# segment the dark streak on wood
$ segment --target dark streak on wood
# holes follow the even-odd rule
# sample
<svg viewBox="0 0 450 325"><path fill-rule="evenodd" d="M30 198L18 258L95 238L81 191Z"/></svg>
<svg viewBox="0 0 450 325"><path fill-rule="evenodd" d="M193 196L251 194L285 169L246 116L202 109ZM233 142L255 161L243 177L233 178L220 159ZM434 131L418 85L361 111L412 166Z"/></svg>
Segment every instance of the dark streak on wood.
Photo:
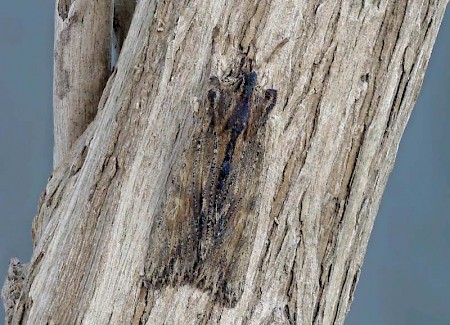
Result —
<svg viewBox="0 0 450 325"><path fill-rule="evenodd" d="M146 282L157 288L188 284L209 292L214 300L228 307L234 307L241 297L253 240L256 233L259 178L264 152L264 130L268 115L276 103L277 91L272 89L263 90L256 86L257 74L244 66L238 72L224 80L212 76L204 109L200 113L199 122L192 143L185 151L184 161L172 176L164 202L151 230L149 252L146 265Z"/></svg>
<svg viewBox="0 0 450 325"><path fill-rule="evenodd" d="M73 0L59 0L57 4L58 12L59 15L62 19L63 20L67 19L70 8L73 2Z"/></svg>

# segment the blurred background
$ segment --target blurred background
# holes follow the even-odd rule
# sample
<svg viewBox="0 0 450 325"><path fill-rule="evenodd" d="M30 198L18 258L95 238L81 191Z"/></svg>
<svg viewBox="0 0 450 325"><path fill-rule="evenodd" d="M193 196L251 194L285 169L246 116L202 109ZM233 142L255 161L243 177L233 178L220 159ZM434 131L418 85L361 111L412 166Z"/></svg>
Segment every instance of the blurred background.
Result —
<svg viewBox="0 0 450 325"><path fill-rule="evenodd" d="M395 167L390 177L373 230L354 301L345 325L414 325L418 324L437 325L450 325L450 282L449 278L450 256L450 104L450 10L447 9L432 55L421 92L401 142ZM37 1L24 0L20 1L1 1L0 10L0 96L1 104L0 141L0 284L4 281L10 257L17 257L23 262L28 262L31 255L31 223L37 211L38 200L51 173L53 139L52 98L53 16L54 0ZM0 307L0 324L4 318L4 310Z"/></svg>

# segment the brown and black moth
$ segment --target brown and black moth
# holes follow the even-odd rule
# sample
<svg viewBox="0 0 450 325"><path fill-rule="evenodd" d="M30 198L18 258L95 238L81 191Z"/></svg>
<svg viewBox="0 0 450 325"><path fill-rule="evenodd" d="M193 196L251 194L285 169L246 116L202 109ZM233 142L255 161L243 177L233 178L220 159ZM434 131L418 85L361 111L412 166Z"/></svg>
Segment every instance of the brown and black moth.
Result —
<svg viewBox="0 0 450 325"><path fill-rule="evenodd" d="M184 162L171 177L171 184L159 214L151 230L149 252L146 266L145 279L148 284L160 288L166 285L172 286L189 284L209 292L214 299L225 306L234 307L242 295L244 282L256 229L257 219L257 208L260 173L264 156L264 132L267 119L276 102L277 92L273 89L262 90L257 87L257 74L252 71L242 71L236 76L221 80L216 77L210 79L207 97L200 113L199 123L191 144L185 152Z"/></svg>

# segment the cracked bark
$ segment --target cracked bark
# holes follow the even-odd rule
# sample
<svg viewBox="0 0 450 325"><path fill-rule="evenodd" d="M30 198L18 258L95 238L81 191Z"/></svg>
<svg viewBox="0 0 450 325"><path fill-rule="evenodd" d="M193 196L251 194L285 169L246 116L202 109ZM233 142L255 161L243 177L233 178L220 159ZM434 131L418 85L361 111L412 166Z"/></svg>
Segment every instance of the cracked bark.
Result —
<svg viewBox="0 0 450 325"><path fill-rule="evenodd" d="M12 319L15 324L342 324L353 297L368 240L386 182L392 168L400 139L418 94L447 1L370 1L306 2L266 1L244 3L236 1L163 1L141 0L115 70L104 90L95 118L73 145L66 158L54 171L43 194L33 226L34 253ZM255 190L257 195L248 216L257 220L252 243L245 249L249 259L248 267L238 269L244 292L233 307L225 306L197 286L181 282L155 288L146 283L149 252L159 247L149 245L152 230L159 222L170 199L174 176L183 166L186 148L190 147L198 113L205 108L209 78L214 75L221 79L235 71L242 57L251 60L260 87L277 89L277 101L265 125L263 161ZM181 203L173 211L180 213Z"/></svg>

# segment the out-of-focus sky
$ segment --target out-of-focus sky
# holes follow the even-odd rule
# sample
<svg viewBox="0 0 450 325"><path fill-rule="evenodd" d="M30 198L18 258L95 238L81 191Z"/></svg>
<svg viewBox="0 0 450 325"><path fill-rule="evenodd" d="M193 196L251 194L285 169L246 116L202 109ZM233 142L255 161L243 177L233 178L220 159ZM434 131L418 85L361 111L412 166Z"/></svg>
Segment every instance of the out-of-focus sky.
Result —
<svg viewBox="0 0 450 325"><path fill-rule="evenodd" d="M346 325L450 325L450 282L449 278L450 260L450 126L450 10L447 10L430 62L419 98L401 142L396 164L388 183L372 234L353 305L346 321ZM31 222L37 210L38 199L51 172L53 139L52 98L53 16L54 1L47 0L39 1L24 0L20 1L3 1L0 5L0 153L0 284L5 277L10 257L17 257L24 262L29 261L31 254ZM0 322L4 317L3 310L0 306Z"/></svg>
<svg viewBox="0 0 450 325"><path fill-rule="evenodd" d="M432 54L420 94L400 144L395 167L389 179L372 233L353 304L346 321L346 325L407 325L450 325L450 125L450 9L447 8Z"/></svg>

